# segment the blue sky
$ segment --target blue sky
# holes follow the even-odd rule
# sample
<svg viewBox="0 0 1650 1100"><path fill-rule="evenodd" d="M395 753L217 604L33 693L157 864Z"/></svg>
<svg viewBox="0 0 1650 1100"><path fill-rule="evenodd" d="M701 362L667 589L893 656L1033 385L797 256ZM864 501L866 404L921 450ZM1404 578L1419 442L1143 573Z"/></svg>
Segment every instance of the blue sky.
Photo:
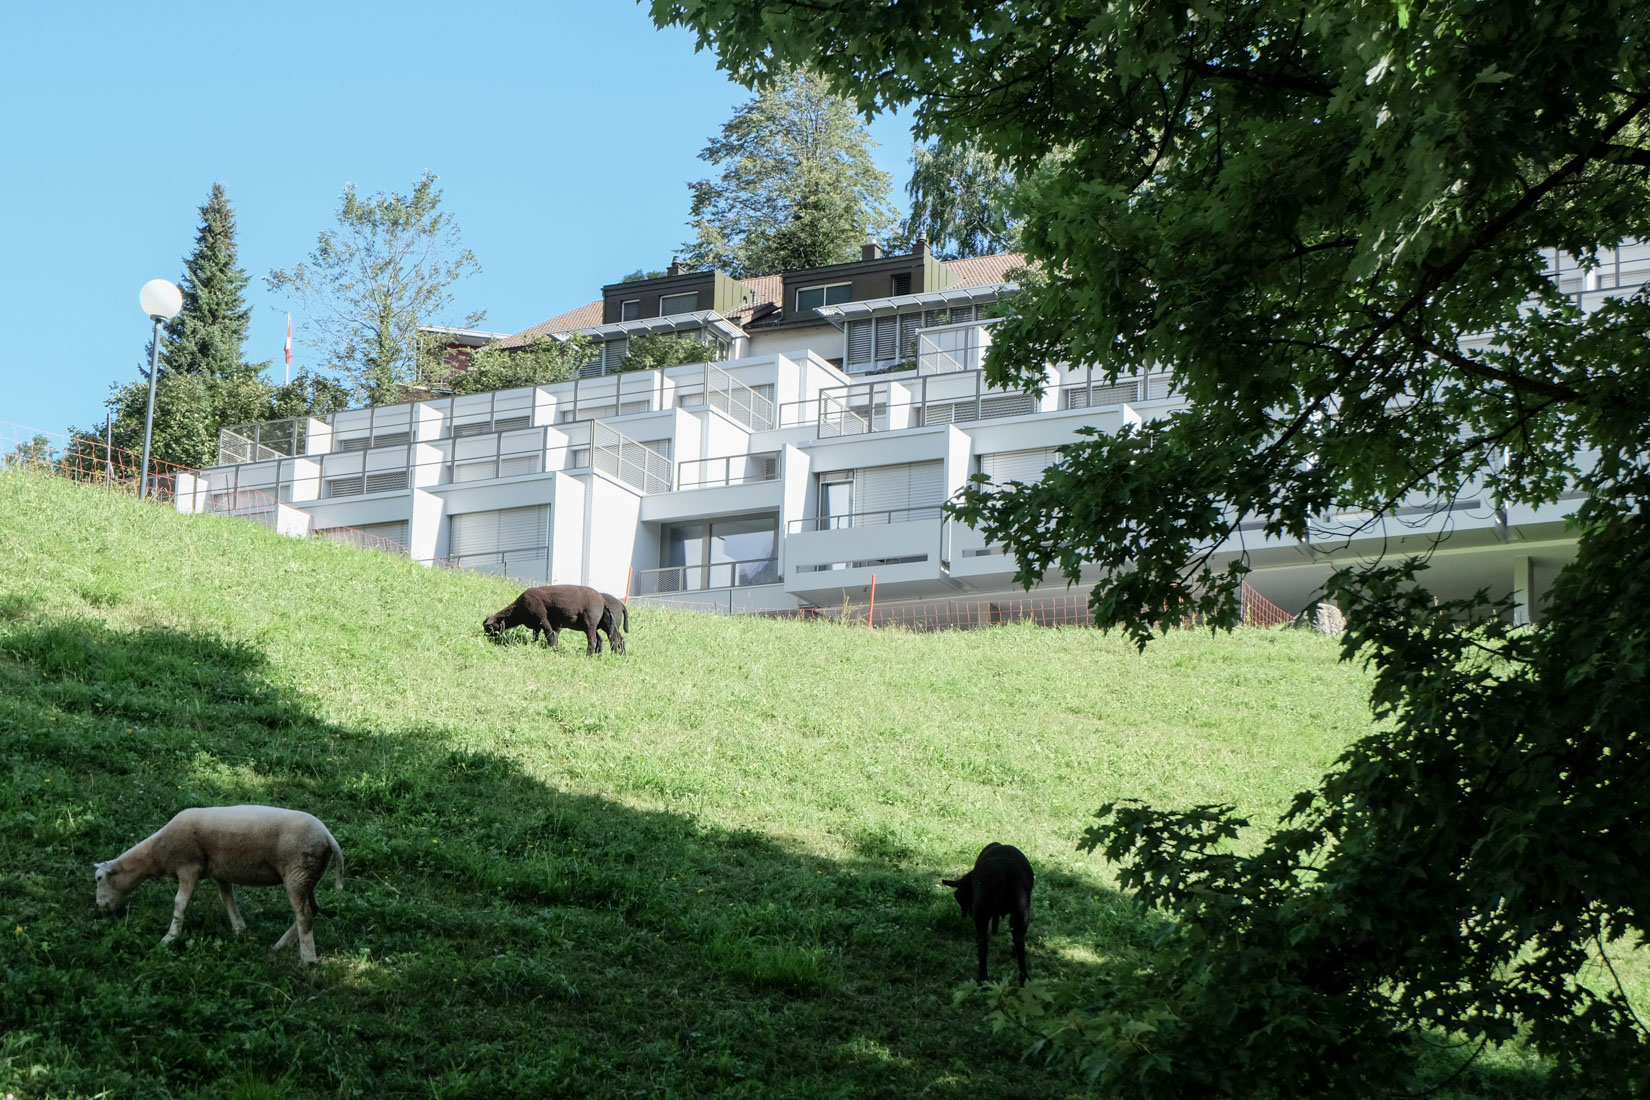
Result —
<svg viewBox="0 0 1650 1100"><path fill-rule="evenodd" d="M362 191L408 191L423 171L432 170L483 272L457 284L455 317L484 308L488 330L517 331L598 296L600 287L639 267L662 268L687 236L688 181L711 174L696 154L750 93L730 82L684 30L655 30L642 6L629 2L478 5L293 3L275 6L187 3L149 7L96 0L92 5L22 4L7 17L7 64L0 73L0 140L7 164L0 172L0 300L8 306L10 335L0 353L0 420L51 432L101 423L110 383L137 378L150 323L137 306L137 289L150 278L179 279L211 184L222 181L236 214L240 262L251 279L249 361L271 360L278 381L287 313L297 305L265 290L263 275L303 260L332 219L346 182ZM911 140L903 121L884 117L871 125L878 159L903 203ZM312 356L295 338L294 368Z"/></svg>

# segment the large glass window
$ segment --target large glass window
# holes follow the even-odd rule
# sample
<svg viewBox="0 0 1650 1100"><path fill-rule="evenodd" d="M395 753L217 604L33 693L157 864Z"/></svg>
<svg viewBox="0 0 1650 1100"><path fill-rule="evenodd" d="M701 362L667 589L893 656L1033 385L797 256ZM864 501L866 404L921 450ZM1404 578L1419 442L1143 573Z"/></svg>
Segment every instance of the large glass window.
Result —
<svg viewBox="0 0 1650 1100"><path fill-rule="evenodd" d="M665 527L663 534L661 553L663 568L677 571L665 578L660 590L689 591L710 588L724 588L777 582L777 519L771 516L711 521L707 524L688 524Z"/></svg>
<svg viewBox="0 0 1650 1100"><path fill-rule="evenodd" d="M639 320L641 312L641 303L640 299L621 301L619 321Z"/></svg>
<svg viewBox="0 0 1650 1100"><path fill-rule="evenodd" d="M696 291L662 296L660 300L660 316L670 316L683 313L690 313L696 311L698 307L698 295Z"/></svg>
<svg viewBox="0 0 1650 1100"><path fill-rule="evenodd" d="M805 288L797 291L797 312L800 313L827 305L840 304L852 300L852 283L841 283Z"/></svg>

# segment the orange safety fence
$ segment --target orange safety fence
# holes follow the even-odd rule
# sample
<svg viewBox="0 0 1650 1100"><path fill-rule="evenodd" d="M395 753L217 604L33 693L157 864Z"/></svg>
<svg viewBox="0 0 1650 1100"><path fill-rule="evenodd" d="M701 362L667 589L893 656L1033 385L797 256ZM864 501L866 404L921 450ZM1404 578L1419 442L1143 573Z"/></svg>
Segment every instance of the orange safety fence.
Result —
<svg viewBox="0 0 1650 1100"><path fill-rule="evenodd" d="M737 607L732 600L732 589L722 598L711 592L640 598L634 606L653 606L715 614L755 614L763 617L899 628L922 632L942 630L967 630L1012 623L1026 623L1047 627L1093 627L1087 591L1075 591L1049 596L1002 597L975 599L911 600L898 603L879 601L873 614L868 602L845 602L841 606L764 609ZM1246 584L1241 589L1240 623L1247 627L1274 627L1293 624L1297 619ZM1175 625L1191 629L1199 624L1189 617Z"/></svg>

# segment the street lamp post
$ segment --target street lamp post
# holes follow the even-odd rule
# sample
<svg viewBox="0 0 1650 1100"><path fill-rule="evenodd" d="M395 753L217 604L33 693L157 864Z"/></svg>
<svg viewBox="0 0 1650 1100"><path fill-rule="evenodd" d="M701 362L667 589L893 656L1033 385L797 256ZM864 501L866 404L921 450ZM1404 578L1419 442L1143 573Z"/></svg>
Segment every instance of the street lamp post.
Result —
<svg viewBox="0 0 1650 1100"><path fill-rule="evenodd" d="M164 279L152 279L140 288L139 305L153 322L151 365L149 373L147 403L140 472L139 499L145 498L148 481L153 413L159 367L158 356L162 325L180 312L182 305L182 296L178 287Z"/></svg>

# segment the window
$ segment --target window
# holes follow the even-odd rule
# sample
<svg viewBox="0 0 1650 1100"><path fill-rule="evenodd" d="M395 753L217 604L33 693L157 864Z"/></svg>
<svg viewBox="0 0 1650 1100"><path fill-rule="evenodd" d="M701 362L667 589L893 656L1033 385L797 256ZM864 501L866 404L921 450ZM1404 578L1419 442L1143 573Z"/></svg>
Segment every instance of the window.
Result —
<svg viewBox="0 0 1650 1100"><path fill-rule="evenodd" d="M661 577L661 591L680 591L776 583L779 579L776 566L777 522L773 515L666 527L662 533L661 564L665 571Z"/></svg>
<svg viewBox="0 0 1650 1100"><path fill-rule="evenodd" d="M641 303L640 299L623 300L620 304L620 321L628 321L640 319L641 314Z"/></svg>
<svg viewBox="0 0 1650 1100"><path fill-rule="evenodd" d="M987 453L977 456L977 469L992 483L1000 487L1014 480L1029 485L1041 480L1046 468L1058 461L1059 456L1055 447L1047 447L1008 452Z"/></svg>
<svg viewBox="0 0 1650 1100"><path fill-rule="evenodd" d="M853 482L851 474L821 476L818 507L818 529L829 529L852 526L853 498Z"/></svg>
<svg viewBox="0 0 1650 1100"><path fill-rule="evenodd" d="M797 293L797 309L798 313L828 305L839 304L852 300L852 283L840 283L801 289Z"/></svg>
<svg viewBox="0 0 1650 1100"><path fill-rule="evenodd" d="M660 296L660 316L670 316L683 313L690 313L696 311L698 307L698 294L696 291Z"/></svg>
<svg viewBox="0 0 1650 1100"><path fill-rule="evenodd" d="M908 295L911 291L912 276L910 272L901 272L891 275L891 295Z"/></svg>
<svg viewBox="0 0 1650 1100"><path fill-rule="evenodd" d="M449 518L449 556L459 561L504 561L517 556L543 556L550 546L549 530L550 508L547 504L509 509L456 514Z"/></svg>

